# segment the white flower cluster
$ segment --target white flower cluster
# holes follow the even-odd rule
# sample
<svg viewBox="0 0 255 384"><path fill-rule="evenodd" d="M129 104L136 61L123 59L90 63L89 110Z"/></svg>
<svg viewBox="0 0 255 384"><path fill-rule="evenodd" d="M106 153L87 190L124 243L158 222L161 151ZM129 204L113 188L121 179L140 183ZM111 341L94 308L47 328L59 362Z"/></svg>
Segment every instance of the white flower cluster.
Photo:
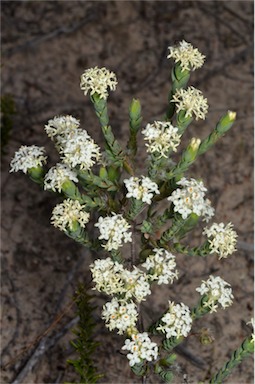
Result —
<svg viewBox="0 0 255 384"><path fill-rule="evenodd" d="M81 79L80 87L84 92L86 96L90 91L90 95L96 93L103 99L107 99L108 95L107 89L109 86L110 90L116 90L117 80L116 75L112 72L111 72L104 67L100 68L96 67L88 69L82 74Z"/></svg>
<svg viewBox="0 0 255 384"><path fill-rule="evenodd" d="M200 287L195 289L199 292L201 296L206 295L208 300L203 305L210 308L210 313L216 312L218 307L218 303L220 303L224 309L231 305L233 301L231 300L234 298L232 294L232 290L229 283L228 283L218 276L216 277L211 275L207 281L203 281Z"/></svg>
<svg viewBox="0 0 255 384"><path fill-rule="evenodd" d="M45 130L48 136L49 137L53 139L55 137L66 135L67 133L68 132L76 130L80 125L79 120L70 115L66 115L66 116L53 117L55 118L49 120L47 125L45 125Z"/></svg>
<svg viewBox="0 0 255 384"><path fill-rule="evenodd" d="M100 159L100 148L88 134L85 130L79 129L68 133L63 137L59 137L58 142L57 142L60 146L60 152L62 161L68 165L72 168L79 166L79 169L90 170L95 163Z"/></svg>
<svg viewBox="0 0 255 384"><path fill-rule="evenodd" d="M123 265L117 262L111 261L113 260L109 257L105 259L99 259L95 260L93 264L90 265L90 269L92 274L92 279L96 285L94 289L104 292L109 295L119 294L125 293L126 290L124 286L124 282L122 278L122 274L124 270Z"/></svg>
<svg viewBox="0 0 255 384"><path fill-rule="evenodd" d="M84 228L88 221L90 216L88 212L84 211L84 207L80 204L78 200L66 199L61 203L56 205L52 212L51 223L56 227L63 231L69 230L73 230L74 225L77 223Z"/></svg>
<svg viewBox="0 0 255 384"><path fill-rule="evenodd" d="M168 200L173 202L174 206L174 211L180 213L185 220L192 212L196 214L203 217L205 221L209 221L214 214L214 210L211 206L211 202L209 200L204 198L206 190L202 181L198 181L192 178L190 180L183 178L176 183L184 188L178 188L174 191L173 191L172 195L167 198Z"/></svg>
<svg viewBox="0 0 255 384"><path fill-rule="evenodd" d="M210 246L210 253L215 253L219 254L219 259L224 258L236 251L235 247L237 242L237 233L232 229L234 224L229 223L225 226L224 222L219 224L215 223L209 228L205 228L203 232L208 238Z"/></svg>
<svg viewBox="0 0 255 384"><path fill-rule="evenodd" d="M149 273L148 277L151 281L156 280L158 285L162 284L166 284L173 283L174 278L178 278L178 271L174 268L176 267L175 256L166 250L162 248L153 249L154 254L148 256L145 261L142 265L142 267L146 268Z"/></svg>
<svg viewBox="0 0 255 384"><path fill-rule="evenodd" d="M185 118L190 117L194 114L196 120L200 119L204 120L208 111L208 106L207 99L203 97L202 92L199 90L191 86L186 89L181 88L176 90L175 95L174 93L173 98L174 99L170 100L175 102L177 109L177 114L181 111L186 111Z"/></svg>
<svg viewBox="0 0 255 384"><path fill-rule="evenodd" d="M129 364L131 367L139 363L143 360L151 361L157 359L158 353L158 347L156 343L151 341L151 340L148 335L149 334L145 332L143 333L133 334L130 339L125 339L125 345L121 348L130 352L127 355L128 361L129 359Z"/></svg>
<svg viewBox="0 0 255 384"><path fill-rule="evenodd" d="M182 69L182 71L187 70L194 70L200 68L204 64L205 56L201 54L197 48L195 48L189 43L184 40L180 42L178 46L173 46L168 47L170 52L167 58L173 58L176 64L177 63L179 62Z"/></svg>
<svg viewBox="0 0 255 384"><path fill-rule="evenodd" d="M147 280L147 275L137 268L135 268L132 272L124 268L123 265L117 262L113 262L110 258L103 260L98 259L94 263L90 265L90 269L92 273L92 279L96 285L95 287L98 291L102 291L109 295L117 295L121 296L123 300L127 300L133 298L137 300L137 302L143 301L145 297L151 293L150 289L150 285Z"/></svg>
<svg viewBox="0 0 255 384"><path fill-rule="evenodd" d="M39 147L35 145L31 145L33 146L21 146L17 152L16 150L14 157L11 161L10 164L10 168L11 166L10 172L17 172L20 170L24 172L26 174L28 170L32 168L36 168L43 165L46 161L47 157L45 156L44 155L45 151L44 147Z"/></svg>
<svg viewBox="0 0 255 384"><path fill-rule="evenodd" d="M161 319L161 324L156 329L166 334L166 338L174 337L178 338L182 336L187 337L191 329L192 320L189 307L182 303L178 304L169 301L169 308L165 315Z"/></svg>
<svg viewBox="0 0 255 384"><path fill-rule="evenodd" d="M141 176L141 178L136 177L132 177L128 179L123 180L124 183L128 191L126 195L127 198L133 197L134 198L150 205L152 201L153 195L154 194L160 194L158 187L158 185L149 178L147 177Z"/></svg>
<svg viewBox="0 0 255 384"><path fill-rule="evenodd" d="M142 130L142 134L145 136L145 140L147 140L146 146L148 147L147 152L152 153L157 153L159 158L163 157L167 158L170 150L176 152L178 147L180 143L181 135L178 134L178 128L173 126L170 122L153 121L155 122L152 124L147 124L144 130Z"/></svg>
<svg viewBox="0 0 255 384"><path fill-rule="evenodd" d="M54 117L54 119L49 120L47 125L45 127L46 132L50 138L54 140L57 149L61 156L61 160L71 168L75 168L77 166L81 169L90 170L95 163L100 159L100 148L89 135L86 130L78 128L80 124L78 120L68 114L67 116Z"/></svg>
<svg viewBox="0 0 255 384"><path fill-rule="evenodd" d="M124 244L122 243L132 242L132 233L127 231L131 227L121 214L112 213L112 216L99 217L98 222L94 225L99 228L100 234L99 239L107 240L107 243L104 245L102 245L107 251L116 250Z"/></svg>
<svg viewBox="0 0 255 384"><path fill-rule="evenodd" d="M139 302L143 301L147 295L151 294L150 286L147 275L144 273L139 269L135 267L133 267L135 268L131 271L125 269L123 273L122 277L125 283L126 293L124 297L129 298L133 297Z"/></svg>
<svg viewBox="0 0 255 384"><path fill-rule="evenodd" d="M118 334L122 334L129 329L134 329L135 327L138 316L138 312L137 312L135 303L131 301L131 302L127 303L126 301L119 301L114 297L110 302L108 302L104 305L102 313L102 317L106 322L106 326L111 331L116 328L118 329Z"/></svg>
<svg viewBox="0 0 255 384"><path fill-rule="evenodd" d="M49 190L61 192L63 184L69 181L78 182L78 180L77 175L75 171L70 169L67 165L59 163L53 167L49 169L49 170L45 176L44 181L44 188L45 190Z"/></svg>

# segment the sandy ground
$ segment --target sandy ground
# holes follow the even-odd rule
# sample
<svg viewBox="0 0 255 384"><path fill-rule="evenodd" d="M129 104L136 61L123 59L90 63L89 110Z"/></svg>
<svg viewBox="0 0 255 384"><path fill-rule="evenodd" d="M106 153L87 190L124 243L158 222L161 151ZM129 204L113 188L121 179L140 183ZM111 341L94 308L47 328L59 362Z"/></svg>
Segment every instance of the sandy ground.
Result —
<svg viewBox="0 0 255 384"><path fill-rule="evenodd" d="M71 368L66 365L66 359L75 357L69 343L72 338L71 330L75 321L74 309L70 301L78 281L88 281L92 255L50 225L51 210L59 200L49 192L43 192L22 174L9 174L9 163L15 151L22 145L46 146L51 165L58 161L57 154L44 132L44 125L55 115L70 114L76 117L98 143L102 142L99 127L88 99L82 93L79 87L79 79L84 69L95 66L105 66L115 72L119 82L117 90L109 97L111 123L118 139L124 144L128 127L128 107L132 97L140 98L142 104L144 124L161 117L165 110L169 84L170 62L166 59L167 47L183 39L190 42L207 56L204 68L192 74L191 84L202 90L210 106L208 120L190 125L184 141L194 136L203 138L212 130L220 116L228 110L237 111L237 120L233 128L219 143L192 166L189 175L203 179L216 212L215 221L233 222L239 236L238 251L227 259L220 261L215 257L199 260L178 256L178 266L182 278L176 284L163 288L155 288L145 307L148 317L164 309L168 299L182 301L191 306L195 305L197 298L193 291L209 273L217 273L231 284L235 298L234 304L226 311L221 310L196 322L194 332L208 326L216 341L208 346L201 346L196 337L189 337L184 349L192 354L192 358L180 355L175 369L176 377L174 383L196 383L207 378L221 366L250 331L245 324L252 317L253 309L253 53L253 2L246 1L2 1L2 95L10 94L15 101L16 111L9 140L2 158L2 284L1 288L2 308L2 383L61 383L78 379ZM141 382L130 371L126 358L119 353L124 338L106 330L98 316L97 337L100 342L95 358L99 371L105 374L100 383L136 383ZM250 357L227 379L226 383L253 383L253 362ZM98 295L95 302L100 308L105 300ZM141 154L137 167L142 169L145 155ZM194 365L194 356L205 363ZM199 233L195 233L194 242L199 242ZM161 382L155 378L150 378L152 383Z"/></svg>

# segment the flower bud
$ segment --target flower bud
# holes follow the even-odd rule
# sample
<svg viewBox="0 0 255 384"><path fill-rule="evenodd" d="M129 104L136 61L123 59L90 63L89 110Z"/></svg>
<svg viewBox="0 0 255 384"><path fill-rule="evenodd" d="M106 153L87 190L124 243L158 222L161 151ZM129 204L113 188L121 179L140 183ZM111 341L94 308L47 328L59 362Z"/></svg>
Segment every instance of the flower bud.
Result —
<svg viewBox="0 0 255 384"><path fill-rule="evenodd" d="M184 70L183 70L181 65L178 62L174 67L171 74L172 79L173 83L173 90L175 91L176 89L185 88L189 80L190 76L190 71L186 69Z"/></svg>
<svg viewBox="0 0 255 384"><path fill-rule="evenodd" d="M101 167L99 171L99 177L102 179L107 179L108 177L108 173L105 167Z"/></svg>
<svg viewBox="0 0 255 384"><path fill-rule="evenodd" d="M198 138L192 138L190 143L190 147L194 150L192 151L197 151L201 142L202 141Z"/></svg>
<svg viewBox="0 0 255 384"><path fill-rule="evenodd" d="M192 138L190 142L183 155L183 157L184 161L188 163L193 162L196 158L199 146L201 142L201 140L197 138Z"/></svg>
<svg viewBox="0 0 255 384"><path fill-rule="evenodd" d="M28 169L28 174L32 180L38 183L41 183L43 179L45 172L43 168L44 167L39 166L37 167L33 167Z"/></svg>
<svg viewBox="0 0 255 384"><path fill-rule="evenodd" d="M224 133L230 129L234 122L236 118L236 112L230 111L228 111L227 114L222 117L217 125L217 130L222 133Z"/></svg>
<svg viewBox="0 0 255 384"><path fill-rule="evenodd" d="M228 111L228 115L230 120L234 121L236 118L236 112L230 111Z"/></svg>
<svg viewBox="0 0 255 384"><path fill-rule="evenodd" d="M72 199L77 199L80 195L80 194L77 187L76 186L73 181L69 180L66 180L62 185L62 190L64 194L68 197Z"/></svg>
<svg viewBox="0 0 255 384"><path fill-rule="evenodd" d="M137 99L132 99L132 101L130 105L130 115L134 118L140 117L141 111L141 105L139 100Z"/></svg>

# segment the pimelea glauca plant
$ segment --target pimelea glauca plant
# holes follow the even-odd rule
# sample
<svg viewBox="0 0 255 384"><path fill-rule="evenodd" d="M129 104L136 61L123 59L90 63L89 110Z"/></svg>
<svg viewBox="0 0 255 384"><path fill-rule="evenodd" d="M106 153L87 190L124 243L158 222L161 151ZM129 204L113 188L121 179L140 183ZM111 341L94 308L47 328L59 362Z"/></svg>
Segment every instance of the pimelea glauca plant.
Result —
<svg viewBox="0 0 255 384"><path fill-rule="evenodd" d="M172 86L168 99L168 108L162 120L150 122L142 127L141 106L139 100L133 99L129 110L129 135L125 149L116 139L109 122L107 106L108 90L114 91L117 84L116 75L105 68L91 68L82 73L80 86L84 93L89 95L104 136L104 148L100 148L84 129L80 129L80 122L72 116L53 117L45 127L45 131L54 143L62 161L46 171L44 167L46 160L44 148L36 146L22 146L16 153L11 163L11 172L21 170L45 189L58 193L63 200L53 210L51 222L68 236L94 251L99 256L90 266L95 289L109 296L109 301L102 307L102 317L108 329L126 337L122 349L133 372L145 382L152 372L157 374L166 382L171 382L173 375L171 367L176 357L172 352L175 347L188 337L196 319L216 311L220 306L224 309L231 305L234 297L229 283L218 276L209 276L196 290L200 296L196 306L190 309L187 304L169 301L164 312L157 321L144 327L141 317L142 303L151 293L154 284L173 284L178 278L178 262L175 257L179 253L195 257L213 257L215 253L219 259L226 258L236 250L237 236L231 223L209 223L215 213L210 201L206 196L207 190L202 181L184 176L191 164L232 127L236 117L235 112L229 111L221 117L212 133L204 139L193 138L181 154L179 162L175 163L171 155L177 151L185 131L195 118L205 120L208 108L207 100L198 89L187 85L192 71L203 66L205 57L189 43L182 41L179 45L169 47L168 58L175 62L171 72ZM253 351L254 336L248 336L221 370L213 376L209 383L221 383L242 360ZM203 232L206 239L200 246L190 247L183 243L183 238L196 227L200 219L206 223ZM140 130L143 136L148 156L144 174L138 174L136 169L137 135ZM87 222L93 222L94 231L86 231ZM162 205L165 211L159 213ZM140 243L134 241L139 237Z"/></svg>

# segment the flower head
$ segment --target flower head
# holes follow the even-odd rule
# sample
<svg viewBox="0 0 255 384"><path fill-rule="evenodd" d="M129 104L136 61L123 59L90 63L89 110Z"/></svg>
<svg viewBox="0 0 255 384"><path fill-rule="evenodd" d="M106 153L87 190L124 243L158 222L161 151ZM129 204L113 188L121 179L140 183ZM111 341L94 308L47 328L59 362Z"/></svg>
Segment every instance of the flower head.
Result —
<svg viewBox="0 0 255 384"><path fill-rule="evenodd" d="M177 152L177 147L180 143L181 135L178 134L178 128L172 126L170 122L153 121L155 122L152 124L147 124L145 129L141 131L143 135L144 133L145 138L148 142L146 144L147 148L147 152L152 153L156 153L159 158L163 157L167 158L170 150Z"/></svg>
<svg viewBox="0 0 255 384"><path fill-rule="evenodd" d="M219 259L224 258L236 251L235 247L237 242L237 233L232 229L233 227L232 223L228 223L225 227L224 222L219 224L215 223L209 228L205 227L203 234L207 235L210 246L210 253L216 253L219 255Z"/></svg>
<svg viewBox="0 0 255 384"><path fill-rule="evenodd" d="M121 348L130 352L127 355L128 361L129 359L129 364L131 367L138 363L139 363L143 360L151 361L156 359L158 355L158 348L156 343L151 341L151 340L148 335L148 333L144 332L144 333L131 334L131 339L126 339L125 341L125 345Z"/></svg>
<svg viewBox="0 0 255 384"><path fill-rule="evenodd" d="M31 145L33 146L21 146L17 152L16 150L14 157L11 161L10 166L11 167L10 172L17 172L20 170L24 172L26 174L28 170L32 168L36 168L42 166L46 161L47 157L45 156L44 155L45 151L44 147L39 147L35 145Z"/></svg>
<svg viewBox="0 0 255 384"><path fill-rule="evenodd" d="M169 309L161 319L161 324L156 329L166 334L166 338L176 337L178 338L182 336L187 337L189 332L191 329L192 320L190 311L189 307L182 303L178 304L169 301Z"/></svg>
<svg viewBox="0 0 255 384"><path fill-rule="evenodd" d="M88 212L84 211L83 207L78 200L66 199L61 203L55 206L52 213L51 221L53 225L63 231L69 230L73 230L76 223L79 223L80 226L84 228L88 221L90 216Z"/></svg>
<svg viewBox="0 0 255 384"><path fill-rule="evenodd" d="M132 272L124 268L122 264L113 261L109 258L103 260L96 260L90 267L92 274L93 281L97 284L95 288L99 291L103 291L109 295L119 295L124 300L128 300L134 298L137 302L141 302L147 295L151 293L150 288L150 284L148 283L146 274L135 266Z"/></svg>
<svg viewBox="0 0 255 384"><path fill-rule="evenodd" d="M123 180L124 183L128 191L127 195L125 196L128 198L132 197L138 200L142 200L142 202L149 204L151 204L153 196L153 194L158 194L160 193L158 187L158 185L154 182L150 180L150 178L142 176L141 178L135 177L131 177L128 179Z"/></svg>
<svg viewBox="0 0 255 384"><path fill-rule="evenodd" d="M152 280L157 280L157 284L166 284L173 283L174 278L178 278L178 271L174 268L176 267L175 256L166 250L162 248L153 249L154 254L148 256L146 260L142 265L142 267L146 268L148 272L148 278Z"/></svg>
<svg viewBox="0 0 255 384"><path fill-rule="evenodd" d="M195 213L196 215L204 217L204 220L207 221L214 215L214 211L209 200L204 198L206 190L202 181L198 181L192 178L189 180L183 177L177 184L183 187L183 189L177 188L168 199L168 200L173 202L174 206L174 211L182 215L182 219L186 219L191 213Z"/></svg>
<svg viewBox="0 0 255 384"><path fill-rule="evenodd" d="M195 290L202 295L206 295L206 301L204 302L204 306L210 308L210 313L214 312L218 309L218 304L222 304L221 305L224 309L232 304L232 299L234 298L232 294L232 290L229 283L220 278L219 276L215 277L211 275L207 281L203 281L200 287Z"/></svg>
<svg viewBox="0 0 255 384"><path fill-rule="evenodd" d="M184 40L180 42L178 46L173 46L168 47L169 51L170 51L168 56L166 57L169 58L173 58L175 62L176 63L180 63L180 65L182 69L182 71L186 70L191 71L189 70L194 70L200 68L204 63L205 56L201 54L197 48L195 48L189 43Z"/></svg>
<svg viewBox="0 0 255 384"><path fill-rule="evenodd" d="M135 327L138 316L138 312L137 312L135 302L118 301L115 297L109 302L104 305L102 313L102 317L106 322L106 326L111 330L118 328L118 334L122 334L129 329L134 329Z"/></svg>
<svg viewBox="0 0 255 384"><path fill-rule="evenodd" d="M147 295L151 294L150 285L148 281L147 275L137 267L133 267L135 268L131 271L125 269L122 274L122 278L124 282L125 290L125 298L127 299L133 297L135 298L137 302L140 302L144 300Z"/></svg>
<svg viewBox="0 0 255 384"><path fill-rule="evenodd" d="M61 156L62 161L67 164L71 169L77 166L81 169L90 170L95 163L100 159L100 148L88 134L85 130L80 129L76 129L75 131L68 133L63 137L58 137L57 143L60 149L59 149Z"/></svg>
<svg viewBox="0 0 255 384"><path fill-rule="evenodd" d="M100 234L99 239L107 240L107 243L104 245L102 245L107 251L116 250L123 245L123 243L131 242L133 240L131 239L132 233L127 231L131 227L121 214L115 214L114 212L112 216L103 217L99 217L98 222L94 225L99 228Z"/></svg>
<svg viewBox="0 0 255 384"><path fill-rule="evenodd" d="M78 180L77 175L75 171L70 169L67 165L59 163L55 166L51 168L50 168L46 175L45 174L44 184L44 188L45 190L49 190L61 192L63 184L69 181L78 182Z"/></svg>
<svg viewBox="0 0 255 384"><path fill-rule="evenodd" d="M117 262L112 261L109 257L108 258L95 260L94 263L90 265L90 269L92 274L92 278L95 284L96 284L95 289L104 292L109 295L120 294L125 293L126 291L122 277L124 269L123 265Z"/></svg>
<svg viewBox="0 0 255 384"><path fill-rule="evenodd" d="M103 99L107 99L108 95L107 89L109 86L110 90L116 90L117 80L116 75L105 68L100 68L96 67L88 69L82 74L80 86L86 96L90 91L90 95L96 93Z"/></svg>
<svg viewBox="0 0 255 384"><path fill-rule="evenodd" d="M196 120L200 119L204 120L207 113L208 109L207 99L203 97L202 92L199 90L191 86L186 89L181 88L176 90L175 95L174 93L173 98L171 101L175 102L177 109L177 114L181 111L185 111L185 118L192 117L193 114Z"/></svg>
<svg viewBox="0 0 255 384"><path fill-rule="evenodd" d="M47 125L45 125L45 130L48 136L53 139L56 136L60 136L65 135L67 132L75 130L80 126L79 120L70 115L66 115L68 116L64 116L54 117L55 118L49 120Z"/></svg>

